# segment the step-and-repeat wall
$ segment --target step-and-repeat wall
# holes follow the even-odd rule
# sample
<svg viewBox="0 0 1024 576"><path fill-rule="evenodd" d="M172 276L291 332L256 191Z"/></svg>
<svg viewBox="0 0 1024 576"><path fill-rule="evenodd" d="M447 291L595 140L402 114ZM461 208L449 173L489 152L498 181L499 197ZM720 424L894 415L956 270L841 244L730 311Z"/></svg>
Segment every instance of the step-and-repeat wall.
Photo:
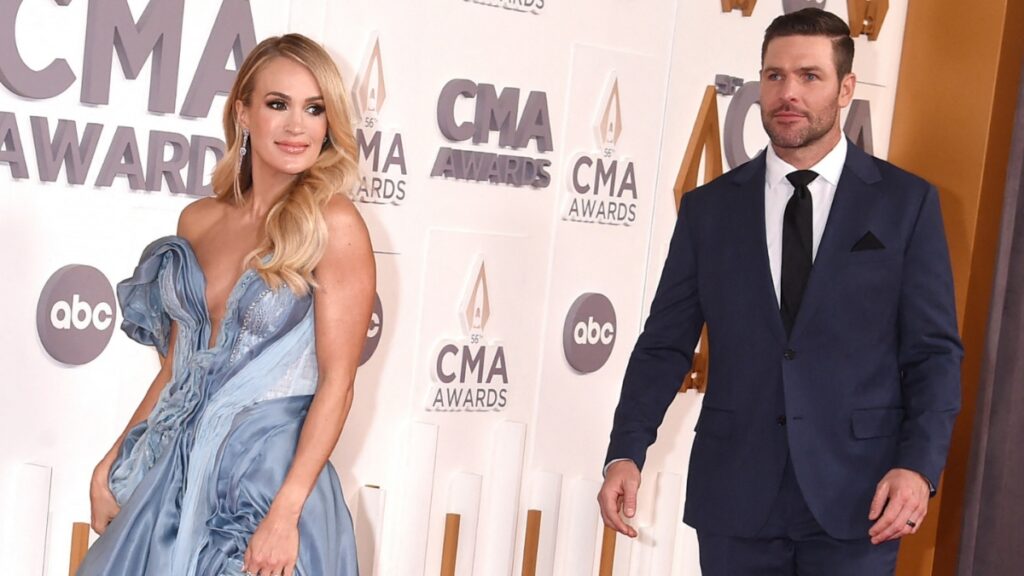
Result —
<svg viewBox="0 0 1024 576"><path fill-rule="evenodd" d="M714 86L726 169L753 155L767 143L759 122L756 85L763 29L780 13L820 4L847 19L848 2L836 0L429 0L215 0L10 0L0 6L0 299L2 306L0 401L0 556L10 574L66 574L73 522L89 521L88 486L92 468L116 438L158 369L158 357L117 330L121 319L112 287L131 273L143 248L156 237L174 233L179 211L208 190L209 173L223 150L220 116L238 62L263 37L297 30L323 43L336 58L353 100L363 178L353 197L370 228L378 266L378 300L357 380L355 402L334 456L355 521L364 575L438 574L448 514L460 515L455 574L521 574L529 509L540 511L535 573L588 576L596 573L602 535L595 501L608 434L624 368L657 282L675 217L672 189L707 86ZM687 461L701 395L689 390L675 401L647 462L635 541L619 538L615 550L615 575L699 574L694 533L680 522ZM859 141L883 158L887 150L906 5L893 2L876 41L856 38L857 101L843 119Z"/></svg>

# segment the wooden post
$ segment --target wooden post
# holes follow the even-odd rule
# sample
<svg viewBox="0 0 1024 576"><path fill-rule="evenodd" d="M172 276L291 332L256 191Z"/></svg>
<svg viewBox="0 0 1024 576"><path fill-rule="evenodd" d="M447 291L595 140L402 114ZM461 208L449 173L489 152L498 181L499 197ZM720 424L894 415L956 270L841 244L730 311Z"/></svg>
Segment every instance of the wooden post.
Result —
<svg viewBox="0 0 1024 576"><path fill-rule="evenodd" d="M455 572L459 538L461 515L449 513L446 516L443 543L440 576L454 576Z"/></svg>
<svg viewBox="0 0 1024 576"><path fill-rule="evenodd" d="M522 576L536 576L539 541L541 523L542 511L538 510L528 510L524 545L522 571Z"/></svg>
<svg viewBox="0 0 1024 576"><path fill-rule="evenodd" d="M889 0L847 0L851 37L856 37L864 33L872 41L877 40L879 34L889 7Z"/></svg>
<svg viewBox="0 0 1024 576"><path fill-rule="evenodd" d="M676 209L678 210L683 195L697 187L698 176L701 158L704 157L704 184L723 174L722 153L716 90L714 86L707 86L697 116L673 189ZM694 355L690 370L681 384L680 393L690 389L695 389L702 394L707 388L708 340L706 325L702 330L697 351Z"/></svg>
<svg viewBox="0 0 1024 576"><path fill-rule="evenodd" d="M69 576L74 576L85 557L89 547L89 540L91 531L90 524L77 522L73 524L72 531L70 561Z"/></svg>
<svg viewBox="0 0 1024 576"><path fill-rule="evenodd" d="M614 529L606 526L603 533L602 544L599 566L599 576L612 576L613 572L614 559L617 533Z"/></svg>

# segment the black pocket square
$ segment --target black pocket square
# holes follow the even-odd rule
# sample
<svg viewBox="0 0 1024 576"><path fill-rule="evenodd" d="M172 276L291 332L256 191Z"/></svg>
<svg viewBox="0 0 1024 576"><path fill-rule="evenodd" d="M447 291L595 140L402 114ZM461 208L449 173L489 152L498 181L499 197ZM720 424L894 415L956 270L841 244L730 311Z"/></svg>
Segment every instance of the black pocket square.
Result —
<svg viewBox="0 0 1024 576"><path fill-rule="evenodd" d="M885 249L884 245L872 232L868 231L855 243L851 249L851 252L874 250L880 250Z"/></svg>

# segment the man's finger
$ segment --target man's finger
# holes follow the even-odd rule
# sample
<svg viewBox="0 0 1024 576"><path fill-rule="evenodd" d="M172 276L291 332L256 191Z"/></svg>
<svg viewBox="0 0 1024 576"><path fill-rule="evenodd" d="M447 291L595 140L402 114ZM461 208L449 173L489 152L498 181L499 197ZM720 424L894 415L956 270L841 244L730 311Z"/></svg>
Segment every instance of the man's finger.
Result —
<svg viewBox="0 0 1024 576"><path fill-rule="evenodd" d="M876 491L869 510L869 520L875 521L874 520L878 519L884 508L889 494L889 484L886 482L882 482L877 486Z"/></svg>
<svg viewBox="0 0 1024 576"><path fill-rule="evenodd" d="M603 490L599 495L600 502L601 514L605 524L618 532L631 537L635 536L635 531L627 524L623 521L619 514L619 498L613 493Z"/></svg>
<svg viewBox="0 0 1024 576"><path fill-rule="evenodd" d="M637 500L638 484L634 481L627 480L623 482L623 511L626 517L633 518L636 512L637 506Z"/></svg>

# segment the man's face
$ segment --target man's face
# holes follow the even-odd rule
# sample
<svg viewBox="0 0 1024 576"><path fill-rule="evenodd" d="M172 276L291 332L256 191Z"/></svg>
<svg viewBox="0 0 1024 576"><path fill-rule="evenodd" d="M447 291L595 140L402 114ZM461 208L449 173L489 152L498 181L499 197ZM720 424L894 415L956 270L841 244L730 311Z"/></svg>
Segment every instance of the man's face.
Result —
<svg viewBox="0 0 1024 576"><path fill-rule="evenodd" d="M761 116L764 127L775 147L788 149L812 146L828 134L839 131L839 109L848 105L852 97L855 80L853 73L838 79L831 39L820 36L787 36L773 39L768 45L764 58L760 87Z"/></svg>

